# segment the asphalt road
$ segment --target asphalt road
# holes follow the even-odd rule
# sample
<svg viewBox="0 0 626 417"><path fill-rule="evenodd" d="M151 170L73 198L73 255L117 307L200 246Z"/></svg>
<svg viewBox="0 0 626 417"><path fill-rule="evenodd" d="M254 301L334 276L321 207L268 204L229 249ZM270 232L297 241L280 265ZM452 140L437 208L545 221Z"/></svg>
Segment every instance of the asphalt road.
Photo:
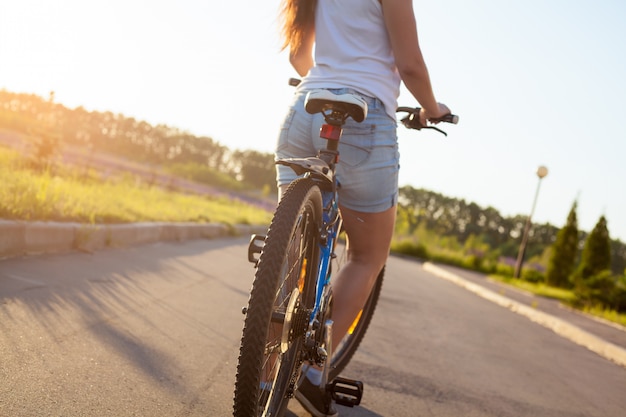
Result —
<svg viewBox="0 0 626 417"><path fill-rule="evenodd" d="M246 260L246 239L224 239L157 244L132 248L0 260L0 416L231 416L233 384L243 317L239 311L246 301L254 269ZM344 375L365 381L365 395L361 406L353 409L340 407L340 416L365 417L388 416L543 416L624 416L626 411L626 369L536 323L429 272L417 261L392 257L389 262L381 300L368 335ZM614 334L618 344L621 331L584 318L588 330ZM294 401L290 407L290 417L307 415Z"/></svg>

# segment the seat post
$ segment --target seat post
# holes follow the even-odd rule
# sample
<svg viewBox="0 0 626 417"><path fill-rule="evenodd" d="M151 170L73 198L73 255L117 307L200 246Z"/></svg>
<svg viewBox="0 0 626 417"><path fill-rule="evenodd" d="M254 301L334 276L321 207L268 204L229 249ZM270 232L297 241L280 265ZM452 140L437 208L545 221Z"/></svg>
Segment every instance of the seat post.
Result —
<svg viewBox="0 0 626 417"><path fill-rule="evenodd" d="M334 166L339 160L338 144L341 138L343 128L342 128L348 116L344 112L333 109L333 111L329 113L324 113L324 116L326 123L321 126L320 131L320 137L327 140L326 149L320 150L318 154L320 158L324 160L334 168Z"/></svg>

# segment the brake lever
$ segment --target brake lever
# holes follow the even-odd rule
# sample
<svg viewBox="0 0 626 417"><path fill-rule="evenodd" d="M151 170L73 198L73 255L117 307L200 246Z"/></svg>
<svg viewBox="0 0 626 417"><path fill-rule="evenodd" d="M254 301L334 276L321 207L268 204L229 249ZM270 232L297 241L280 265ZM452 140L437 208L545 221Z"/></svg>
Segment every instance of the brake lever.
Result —
<svg viewBox="0 0 626 417"><path fill-rule="evenodd" d="M434 126L424 126L423 128L429 129L433 129L439 132L445 136L447 137L447 133L439 128L438 128Z"/></svg>
<svg viewBox="0 0 626 417"><path fill-rule="evenodd" d="M447 137L447 133L441 129L437 127L433 126L426 126L422 125L418 114L412 113L401 119L401 121L406 128L418 130L425 129L433 129L437 131Z"/></svg>

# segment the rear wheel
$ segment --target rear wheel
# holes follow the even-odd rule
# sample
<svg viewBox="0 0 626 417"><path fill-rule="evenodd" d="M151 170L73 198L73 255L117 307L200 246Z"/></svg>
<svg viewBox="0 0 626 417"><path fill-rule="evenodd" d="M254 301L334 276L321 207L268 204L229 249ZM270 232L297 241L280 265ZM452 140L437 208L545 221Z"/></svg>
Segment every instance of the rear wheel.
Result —
<svg viewBox="0 0 626 417"><path fill-rule="evenodd" d="M259 261L248 304L241 342L234 397L234 417L269 416L280 416L285 413L289 399L293 395L303 359L302 350L305 331L315 295L315 281L319 256L318 239L322 216L322 200L319 188L309 179L299 179L292 183L281 200L271 223Z"/></svg>

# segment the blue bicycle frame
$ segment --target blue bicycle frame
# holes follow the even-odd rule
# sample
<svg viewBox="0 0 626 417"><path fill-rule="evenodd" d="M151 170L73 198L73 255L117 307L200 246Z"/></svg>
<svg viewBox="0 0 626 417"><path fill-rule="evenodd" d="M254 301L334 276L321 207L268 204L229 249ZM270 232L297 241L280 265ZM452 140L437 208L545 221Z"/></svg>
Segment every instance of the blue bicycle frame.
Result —
<svg viewBox="0 0 626 417"><path fill-rule="evenodd" d="M323 209L323 221L321 233L322 238L319 244L320 254L318 271L316 281L316 293L315 304L309 321L314 321L321 307L325 289L329 285L331 278L331 262L333 258L336 239L337 239L341 224L341 220L337 203L336 192L322 191Z"/></svg>
<svg viewBox="0 0 626 417"><path fill-rule="evenodd" d="M311 325L320 312L324 298L325 292L331 279L331 263L336 240L341 226L341 218L339 214L337 192L338 184L334 175L334 171L327 162L319 158L292 158L280 160L276 163L291 167L299 175L307 176L318 182L322 195L323 214L319 246L319 261L316 280L316 292L315 303L311 313L309 322Z"/></svg>

